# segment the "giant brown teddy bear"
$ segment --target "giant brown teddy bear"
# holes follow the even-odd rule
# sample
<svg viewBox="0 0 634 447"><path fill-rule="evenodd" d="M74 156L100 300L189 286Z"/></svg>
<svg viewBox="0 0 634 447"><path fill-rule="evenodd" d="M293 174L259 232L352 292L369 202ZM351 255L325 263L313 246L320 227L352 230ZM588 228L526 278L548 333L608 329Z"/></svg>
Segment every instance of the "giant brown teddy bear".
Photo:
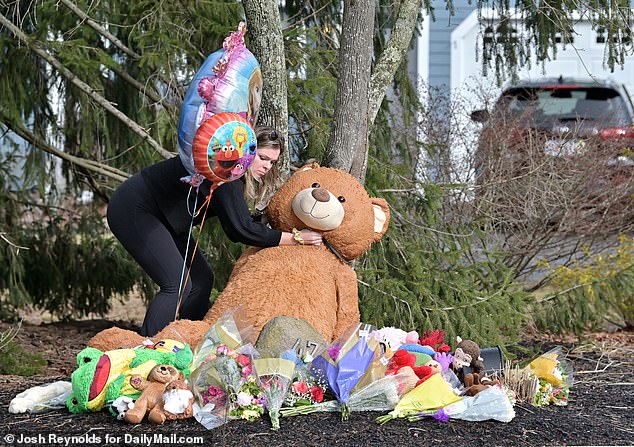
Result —
<svg viewBox="0 0 634 447"><path fill-rule="evenodd" d="M224 313L241 306L247 318L259 332L268 321L277 316L289 316L306 320L328 340L332 340L359 319L357 277L349 262L359 257L384 235L389 223L389 209L386 201L379 198L370 198L359 182L352 176L342 171L313 164L300 169L282 186L272 199L267 209L267 216L273 228L289 232L294 228L300 229L309 228L322 232L324 244L320 246L280 246L262 249L249 249L238 260L226 287L202 321L176 320L156 335L156 339L177 339L195 346L213 323ZM136 346L143 341L143 337L131 331L113 328L101 332L91 339L88 344L102 350Z"/></svg>

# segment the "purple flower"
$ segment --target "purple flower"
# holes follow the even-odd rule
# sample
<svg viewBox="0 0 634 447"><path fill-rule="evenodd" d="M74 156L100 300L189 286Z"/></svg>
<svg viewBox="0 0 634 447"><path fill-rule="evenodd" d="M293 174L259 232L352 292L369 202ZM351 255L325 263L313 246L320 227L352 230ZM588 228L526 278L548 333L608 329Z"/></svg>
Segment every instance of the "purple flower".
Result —
<svg viewBox="0 0 634 447"><path fill-rule="evenodd" d="M333 361L336 361L339 355L342 348L342 346L338 345L332 345L326 350Z"/></svg>
<svg viewBox="0 0 634 447"><path fill-rule="evenodd" d="M440 422L448 422L450 418L449 414L445 412L444 408L440 408L442 409L437 410L432 416L434 419Z"/></svg>

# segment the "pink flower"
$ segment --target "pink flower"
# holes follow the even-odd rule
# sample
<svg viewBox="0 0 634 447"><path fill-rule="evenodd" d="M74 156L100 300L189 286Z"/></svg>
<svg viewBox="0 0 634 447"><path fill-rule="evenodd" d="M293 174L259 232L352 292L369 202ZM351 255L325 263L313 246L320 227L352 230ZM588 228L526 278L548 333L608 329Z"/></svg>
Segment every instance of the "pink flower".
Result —
<svg viewBox="0 0 634 447"><path fill-rule="evenodd" d="M249 365L250 365L250 358L245 355L239 355L237 359L237 362L241 365L239 366L245 367Z"/></svg>
<svg viewBox="0 0 634 447"><path fill-rule="evenodd" d="M296 393L301 394L305 393L308 391L308 387L306 383L302 381L297 382L293 383L293 388Z"/></svg>
<svg viewBox="0 0 634 447"><path fill-rule="evenodd" d="M319 387L311 387L310 390L311 399L317 403L322 402L324 398L323 394L323 390Z"/></svg>
<svg viewBox="0 0 634 447"><path fill-rule="evenodd" d="M227 355L229 351L228 347L224 345L222 345L217 347L217 354L220 355Z"/></svg>
<svg viewBox="0 0 634 447"><path fill-rule="evenodd" d="M244 377L248 377L252 373L252 369L251 366L245 366L242 370L242 374Z"/></svg>

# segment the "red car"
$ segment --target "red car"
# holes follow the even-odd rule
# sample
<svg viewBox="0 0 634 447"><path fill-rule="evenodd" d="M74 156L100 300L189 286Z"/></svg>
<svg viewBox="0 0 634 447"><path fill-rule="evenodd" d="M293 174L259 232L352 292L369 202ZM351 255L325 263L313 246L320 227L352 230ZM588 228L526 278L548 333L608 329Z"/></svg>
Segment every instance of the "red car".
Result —
<svg viewBox="0 0 634 447"><path fill-rule="evenodd" d="M492 111L480 110L471 113L472 120L484 123L475 155L476 185L489 185L532 176L537 172L544 178L549 175L552 182L568 182L578 188L576 196L583 196L581 206L612 207L611 201L618 192L619 209L631 208L634 168L634 105L625 87L611 82L585 81L560 78L517 83L505 88Z"/></svg>

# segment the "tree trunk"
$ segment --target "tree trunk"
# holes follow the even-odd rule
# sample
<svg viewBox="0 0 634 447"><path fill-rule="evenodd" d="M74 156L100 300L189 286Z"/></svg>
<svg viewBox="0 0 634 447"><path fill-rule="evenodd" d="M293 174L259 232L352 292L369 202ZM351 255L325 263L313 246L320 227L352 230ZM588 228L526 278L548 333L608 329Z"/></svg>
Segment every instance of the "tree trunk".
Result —
<svg viewBox="0 0 634 447"><path fill-rule="evenodd" d="M281 134L288 146L288 135L287 74L280 14L277 0L244 0L243 4L247 21L247 31L249 39L248 46L259 62L262 70L263 84L262 100L259 111L257 124L272 126ZM289 159L288 150L282 155L280 168L284 173L289 171Z"/></svg>
<svg viewBox="0 0 634 447"><path fill-rule="evenodd" d="M369 130L368 115L370 72L373 53L373 33L375 0L345 0L340 51L339 71L332 131L326 151L330 166L349 172L363 182L367 163L368 136Z"/></svg>
<svg viewBox="0 0 634 447"><path fill-rule="evenodd" d="M421 5L421 0L402 0L398 13L397 19L391 31L390 37L385 48L378 59L371 77L369 98L369 121L371 127L373 124L389 84L393 81L396 71L401 65L413 36L417 18Z"/></svg>

